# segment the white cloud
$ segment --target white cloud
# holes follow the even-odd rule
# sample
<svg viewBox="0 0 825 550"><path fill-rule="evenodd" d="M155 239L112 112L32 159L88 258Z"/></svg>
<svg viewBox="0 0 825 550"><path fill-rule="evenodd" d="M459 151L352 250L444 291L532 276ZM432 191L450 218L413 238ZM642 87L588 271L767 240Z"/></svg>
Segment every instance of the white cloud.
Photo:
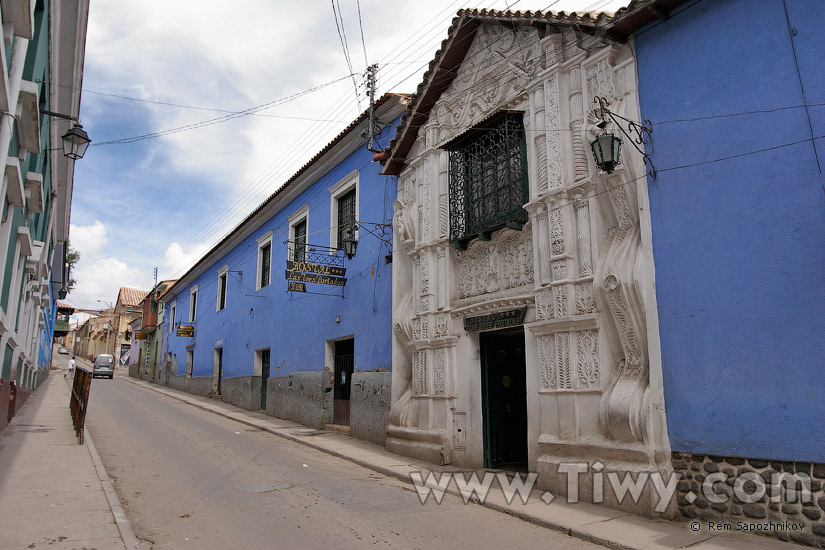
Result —
<svg viewBox="0 0 825 550"><path fill-rule="evenodd" d="M81 256L81 260L96 258L101 250L107 245L109 241L106 235L106 229L103 223L98 219L90 226L84 226L70 225L70 242L73 249L79 252Z"/></svg>
<svg viewBox="0 0 825 550"><path fill-rule="evenodd" d="M139 269L130 266L124 262L115 258L103 258L84 263L81 256L81 260L72 275L77 281L76 287L69 294L69 301L74 304L92 309L99 309L105 307L97 300L101 300L111 303L116 301L120 287L130 287L148 290L152 288L152 281L147 279Z"/></svg>
<svg viewBox="0 0 825 550"><path fill-rule="evenodd" d="M162 264L164 267L164 273L172 273L171 278L177 278L181 276L199 260L211 247L210 243L204 242L191 245L187 244L185 249L179 242L172 242L168 246L164 254L164 259Z"/></svg>

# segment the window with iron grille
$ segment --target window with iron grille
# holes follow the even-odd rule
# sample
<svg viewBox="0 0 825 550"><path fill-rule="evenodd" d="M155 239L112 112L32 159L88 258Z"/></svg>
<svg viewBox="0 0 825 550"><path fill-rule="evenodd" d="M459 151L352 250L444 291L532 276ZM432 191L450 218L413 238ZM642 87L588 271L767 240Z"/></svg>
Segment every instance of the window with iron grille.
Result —
<svg viewBox="0 0 825 550"><path fill-rule="evenodd" d="M295 225L293 229L294 233L293 240L293 254L292 259L297 262L304 261L305 257L307 232L307 224L305 219Z"/></svg>
<svg viewBox="0 0 825 550"><path fill-rule="evenodd" d="M336 248L343 249L344 230L355 224L356 218L356 191L353 187L353 189L337 198L338 218L337 239Z"/></svg>
<svg viewBox="0 0 825 550"><path fill-rule="evenodd" d="M260 261L260 270L259 289L269 285L270 281L271 250L271 243L266 243L259 249Z"/></svg>
<svg viewBox="0 0 825 550"><path fill-rule="evenodd" d="M217 311L220 311L226 308L226 297L227 285L228 269L224 268L219 271L218 280L217 308Z"/></svg>
<svg viewBox="0 0 825 550"><path fill-rule="evenodd" d="M525 133L523 125L523 113L504 112L486 121L446 146L449 152L449 180L450 240L457 249L464 250L470 240L477 237L483 240L489 240L494 230L506 227L520 230L529 217L523 207L528 200L528 188Z"/></svg>

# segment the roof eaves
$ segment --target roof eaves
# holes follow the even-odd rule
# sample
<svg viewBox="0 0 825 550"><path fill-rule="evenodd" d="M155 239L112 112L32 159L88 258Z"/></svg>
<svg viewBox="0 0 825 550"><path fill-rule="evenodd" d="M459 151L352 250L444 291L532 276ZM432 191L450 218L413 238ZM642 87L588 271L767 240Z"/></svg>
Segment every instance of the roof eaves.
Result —
<svg viewBox="0 0 825 550"><path fill-rule="evenodd" d="M485 10L472 9L459 11L449 27L447 37L442 43L411 100L396 131L396 136L390 143L389 152L384 162L383 174L397 176L402 170L406 157L417 138L420 127L429 118L431 110L443 92L449 87L472 44L476 29L485 24L536 25L573 28L592 35L597 35L600 29L606 27L615 15L609 13L583 14L561 12L556 14L548 12Z"/></svg>
<svg viewBox="0 0 825 550"><path fill-rule="evenodd" d="M369 109L361 114L306 163L292 176L221 239L188 270L183 275L177 279L178 282L187 283L186 279L200 268L207 259L227 242L242 228L256 218L259 213L282 193L289 189L291 184L297 180L327 153L340 143L361 124L369 118ZM386 93L375 102L374 109L378 109L394 98L403 101L411 99L409 95L396 93ZM158 299L163 300L176 285L174 285Z"/></svg>

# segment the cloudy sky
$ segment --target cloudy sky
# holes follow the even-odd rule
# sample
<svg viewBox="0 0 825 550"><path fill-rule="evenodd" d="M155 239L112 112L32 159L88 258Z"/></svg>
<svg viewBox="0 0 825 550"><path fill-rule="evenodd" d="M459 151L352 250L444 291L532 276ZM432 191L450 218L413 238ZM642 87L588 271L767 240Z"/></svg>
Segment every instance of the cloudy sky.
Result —
<svg viewBox="0 0 825 550"><path fill-rule="evenodd" d="M121 285L150 290L155 266L160 280L178 277L367 107L362 77L368 63L379 64L378 92L414 92L457 10L464 8L570 11L614 11L628 2L613 0L362 0L311 0L300 2L283 0L117 0L91 0L80 119L93 141L83 160L77 161L69 240L82 257L73 274L78 283L66 300L79 307L102 308L101 300L114 303Z"/></svg>

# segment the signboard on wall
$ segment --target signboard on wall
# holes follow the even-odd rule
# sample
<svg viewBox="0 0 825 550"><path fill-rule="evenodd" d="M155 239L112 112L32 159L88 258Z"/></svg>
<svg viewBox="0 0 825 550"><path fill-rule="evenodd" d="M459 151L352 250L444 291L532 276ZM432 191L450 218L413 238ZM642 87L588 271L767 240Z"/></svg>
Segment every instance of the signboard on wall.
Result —
<svg viewBox="0 0 825 550"><path fill-rule="evenodd" d="M179 337L194 337L194 325L177 325L176 335Z"/></svg>
<svg viewBox="0 0 825 550"><path fill-rule="evenodd" d="M288 291L297 292L301 292L305 293L306 291L306 285L303 283L299 282L289 281L288 287Z"/></svg>
<svg viewBox="0 0 825 550"><path fill-rule="evenodd" d="M286 279L293 281L324 284L336 286L345 286L347 280L346 278L323 275L315 273L306 273L290 270L286 270L285 275Z"/></svg>
<svg viewBox="0 0 825 550"><path fill-rule="evenodd" d="M141 333L139 332L134 335L136 340L146 340L148 336L146 333Z"/></svg>
<svg viewBox="0 0 825 550"><path fill-rule="evenodd" d="M516 309L492 313L484 315L464 318L464 329L468 332L487 330L499 329L522 325L526 314L526 307Z"/></svg>

